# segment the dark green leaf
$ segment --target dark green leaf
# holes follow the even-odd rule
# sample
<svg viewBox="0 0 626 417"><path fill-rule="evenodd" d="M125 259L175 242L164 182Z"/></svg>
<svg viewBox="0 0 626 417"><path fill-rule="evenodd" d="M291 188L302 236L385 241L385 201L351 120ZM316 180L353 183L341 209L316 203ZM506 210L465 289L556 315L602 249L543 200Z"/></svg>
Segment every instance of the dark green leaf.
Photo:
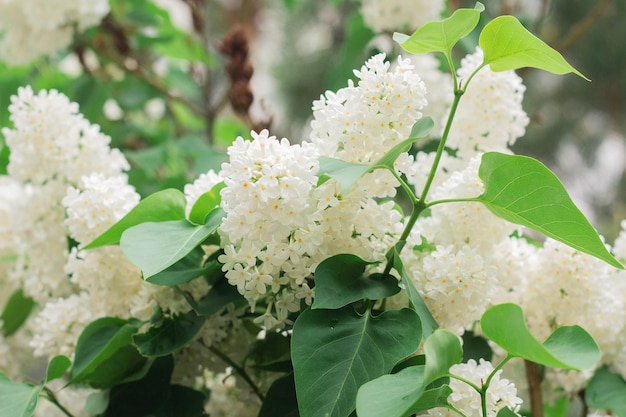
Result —
<svg viewBox="0 0 626 417"><path fill-rule="evenodd" d="M209 273L215 269L215 263L209 263L202 265L205 254L201 247L197 247L186 256L164 270L146 279L150 283L158 285L173 286L188 282L194 279Z"/></svg>
<svg viewBox="0 0 626 417"><path fill-rule="evenodd" d="M528 157L490 152L483 155L479 171L479 175L485 185L485 191L478 199L494 214L513 223L531 228L574 248L603 260L616 268L625 269L609 252L593 227L572 201L559 179L546 167L538 161Z"/></svg>
<svg viewBox="0 0 626 417"><path fill-rule="evenodd" d="M428 309L416 288L415 287L410 277L405 273L403 264L399 254L395 247L392 254L393 258L393 266L400 275L401 279L399 285L402 290L404 290L408 297L412 307L417 313L421 322L423 336L426 337L430 336L439 326Z"/></svg>
<svg viewBox="0 0 626 417"><path fill-rule="evenodd" d="M148 416L154 413L166 404L170 395L170 380L174 365L174 362L171 356L166 356L155 359L145 377L137 381L121 384L113 387L110 392L108 407L103 417L127 417Z"/></svg>
<svg viewBox="0 0 626 417"><path fill-rule="evenodd" d="M159 222L185 219L186 198L180 191L173 189L167 189L156 193L149 196L144 199L120 220L105 232L85 247L85 249L94 248L101 246L119 243L123 233L128 229L139 224L147 222Z"/></svg>
<svg viewBox="0 0 626 417"><path fill-rule="evenodd" d="M421 339L419 318L413 310L388 311L373 318L368 311L362 316L349 306L339 310L306 310L299 316L294 325L292 343L292 356L300 416L305 417L345 417L355 409L357 391L361 385L389 372L400 359L414 352L419 346Z"/></svg>
<svg viewBox="0 0 626 417"><path fill-rule="evenodd" d="M248 303L237 290L237 288L229 284L226 278L224 277L215 282L205 297L196 302L191 296L186 294L185 297L192 308L199 316L209 316L216 313L229 304L242 305Z"/></svg>
<svg viewBox="0 0 626 417"><path fill-rule="evenodd" d="M601 410L609 410L615 415L619 417L626 417L626 381L619 375L610 371L605 368L599 368L589 382L585 391L585 401L590 408Z"/></svg>
<svg viewBox="0 0 626 417"><path fill-rule="evenodd" d="M122 250L128 258L142 270L144 279L147 279L166 269L186 256L195 248L203 242L216 231L224 215L223 209L216 208L208 215L206 224L202 226L194 226L186 220L142 223L127 230L123 233L120 243Z"/></svg>
<svg viewBox="0 0 626 417"><path fill-rule="evenodd" d="M143 356L152 357L156 357L165 356L177 352L193 340L205 322L207 318L199 317L193 310L191 312L172 317L166 318L160 322L158 327L151 327L147 332L133 335L133 340L139 351Z"/></svg>
<svg viewBox="0 0 626 417"><path fill-rule="evenodd" d="M194 204L189 215L189 220L193 223L199 225L204 225L207 215L214 209L220 205L221 199L220 191L226 186L223 181L214 186L207 192L201 195Z"/></svg>
<svg viewBox="0 0 626 417"><path fill-rule="evenodd" d="M441 385L440 387L425 390L417 401L409 409L408 413L412 415L437 407L444 407L449 404L447 399L452 392L452 389L447 385Z"/></svg>
<svg viewBox="0 0 626 417"><path fill-rule="evenodd" d="M293 375L292 373L284 377L277 379L270 387L266 395L258 415L258 417L299 417L298 408L298 404L296 400L295 384Z"/></svg>
<svg viewBox="0 0 626 417"><path fill-rule="evenodd" d="M3 324L2 329L4 337L9 337L17 331L27 319L35 304L34 300L32 298L25 296L22 289L19 289L14 292L8 300L0 316L0 319Z"/></svg>
<svg viewBox="0 0 626 417"><path fill-rule="evenodd" d="M142 326L140 321L105 317L92 322L83 330L77 342L74 363L70 373L71 383L76 383L85 381L99 385L116 377L123 377L136 370L141 364L135 350L130 345L132 335ZM128 363L123 363L120 359L124 359Z"/></svg>
<svg viewBox="0 0 626 417"><path fill-rule="evenodd" d="M489 64L493 71L502 71L513 70L525 67L535 67L556 74L573 73L589 81L585 76L574 68L563 58L561 54L546 44L523 27L516 17L506 15L497 17L488 23L483 29L480 35L479 44L484 53L484 64Z"/></svg>
<svg viewBox="0 0 626 417"><path fill-rule="evenodd" d="M410 36L394 32L393 39L400 44L403 49L413 54L423 54L433 52L441 52L449 56L454 45L461 39L468 35L478 24L480 17L480 13L484 10L484 6L480 3L476 3L475 9L470 9L462 8L455 11L452 16L440 21L427 22Z"/></svg>
<svg viewBox="0 0 626 417"><path fill-rule="evenodd" d="M52 358L49 362L47 367L45 379L44 384L52 380L60 378L64 375L67 370L72 364L71 360L67 356L59 355Z"/></svg>
<svg viewBox="0 0 626 417"><path fill-rule="evenodd" d="M28 417L32 416L36 409L39 397L42 387L29 384L22 384L11 382L5 375L0 372L0 415L3 417Z"/></svg>
<svg viewBox="0 0 626 417"><path fill-rule="evenodd" d="M487 361L491 361L493 353L489 344L485 338L475 334L471 331L466 330L462 336L463 342L463 363L467 363L470 359L474 359L477 363L481 358Z"/></svg>
<svg viewBox="0 0 626 417"><path fill-rule="evenodd" d="M316 309L335 309L343 307L353 302L363 299L375 300L394 295L400 291L397 279L392 276L379 274L368 277L363 277L366 266L374 263L364 260L353 254L340 254L328 258L319 264L315 271L315 289L316 295L311 308Z"/></svg>
<svg viewBox="0 0 626 417"><path fill-rule="evenodd" d="M170 394L165 404L155 412L155 417L203 417L207 416L204 410L204 404L206 400L206 396L202 393L186 386L176 385L171 385L170 390Z"/></svg>
<svg viewBox="0 0 626 417"><path fill-rule="evenodd" d="M546 366L565 369L587 369L593 367L600 358L600 351L594 340L585 330L578 326L565 326L557 328L543 344L536 340L526 325L522 310L517 304L508 303L494 306L488 309L481 318L481 329L487 337L507 351L509 355L522 358Z"/></svg>

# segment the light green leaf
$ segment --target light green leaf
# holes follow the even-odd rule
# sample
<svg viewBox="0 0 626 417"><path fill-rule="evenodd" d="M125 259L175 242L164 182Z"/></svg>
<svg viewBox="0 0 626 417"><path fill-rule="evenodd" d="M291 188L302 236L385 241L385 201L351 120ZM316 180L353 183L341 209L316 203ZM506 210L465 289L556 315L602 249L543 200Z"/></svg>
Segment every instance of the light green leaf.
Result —
<svg viewBox="0 0 626 417"><path fill-rule="evenodd" d="M120 243L122 250L128 258L142 270L144 279L147 279L166 269L185 257L195 248L216 231L224 215L224 211L220 208L215 208L207 217L206 225L196 226L185 220L143 223L127 230L123 233Z"/></svg>
<svg viewBox="0 0 626 417"><path fill-rule="evenodd" d="M381 416L390 417L403 417L419 399L424 392L425 385L424 378L425 366L413 366L404 369L395 374L384 375L363 385L358 392L356 405L357 415L360 417L377 417Z"/></svg>
<svg viewBox="0 0 626 417"><path fill-rule="evenodd" d="M3 323L2 330L4 337L9 337L17 331L27 319L35 304L33 299L24 295L23 289L17 289L10 297L7 301L1 314L0 319Z"/></svg>
<svg viewBox="0 0 626 417"><path fill-rule="evenodd" d="M483 64L489 64L493 71L504 71L527 67L538 68L556 74L573 73L589 81L585 76L570 65L560 54L531 33L513 16L499 16L488 23L483 29L479 38L479 44L485 54Z"/></svg>
<svg viewBox="0 0 626 417"><path fill-rule="evenodd" d="M425 24L416 31L409 37L403 34L394 33L393 39L400 44L403 49L413 54L423 54L431 52L440 52L449 55L455 44L461 39L470 34L477 25L480 18L480 13L485 9L482 4L477 2L474 9L461 8L455 11L453 15L443 20L430 22Z"/></svg>
<svg viewBox="0 0 626 417"><path fill-rule="evenodd" d="M214 186L207 192L201 195L192 207L189 216L189 221L197 225L204 225L207 215L214 209L220 205L221 199L220 191L225 187L225 183L222 181Z"/></svg>
<svg viewBox="0 0 626 417"><path fill-rule="evenodd" d="M136 320L124 320L119 318L105 317L96 320L88 325L79 336L75 352L74 364L70 372L70 383L87 382L93 386L104 387L109 384L113 384L137 369L143 362L134 349L130 346L132 335L137 332L142 323Z"/></svg>
<svg viewBox="0 0 626 417"><path fill-rule="evenodd" d="M185 219L186 198L180 191L173 189L167 189L153 194L144 199L121 219L100 236L86 246L85 249L89 249L119 243L122 235L127 229L145 222L159 222Z"/></svg>
<svg viewBox="0 0 626 417"><path fill-rule="evenodd" d="M39 395L42 389L42 386L34 386L30 384L20 384L12 382L3 374L0 371L0 416L5 417L29 417L33 415L38 403Z"/></svg>
<svg viewBox="0 0 626 417"><path fill-rule="evenodd" d="M335 309L343 307L353 302L363 299L376 300L391 296L399 292L398 282L396 278L390 275L377 274L367 277L362 277L367 266L374 263L366 261L355 255L349 254L340 254L328 258L319 264L315 271L315 297L311 309Z"/></svg>
<svg viewBox="0 0 626 417"><path fill-rule="evenodd" d="M193 310L188 313L166 318L160 322L158 327L150 327L147 332L139 334L135 334L132 338L141 355L148 357L157 357L166 356L177 352L193 340L205 322L207 318L198 316Z"/></svg>
<svg viewBox="0 0 626 417"><path fill-rule="evenodd" d="M599 368L589 382L585 391L585 400L587 405L591 408L599 410L609 410L618 417L626 417L626 381L619 375L610 371L605 368Z"/></svg>
<svg viewBox="0 0 626 417"><path fill-rule="evenodd" d="M447 398L451 391L449 387L444 385L425 391L424 388L438 379L448 375L451 366L461 362L463 355L463 351L458 337L453 333L444 329L438 329L426 339L424 346L426 357L426 364L404 368L395 374L384 375L363 385L358 391L357 400L357 414L361 417L375 417L379 416L392 417L401 417L434 407L447 404Z"/></svg>
<svg viewBox="0 0 626 417"><path fill-rule="evenodd" d="M428 309L418 291L415 287L410 277L406 274L400 255L395 247L392 254L393 258L393 267L400 275L401 279L399 284L400 288L404 290L408 297L412 307L417 313L420 319L422 328L422 333L424 337L430 336L439 326Z"/></svg>
<svg viewBox="0 0 626 417"><path fill-rule="evenodd" d="M216 268L216 262L202 265L205 253L200 247L194 249L184 257L164 270L145 280L155 285L174 286L188 282L208 273L212 271Z"/></svg>
<svg viewBox="0 0 626 417"><path fill-rule="evenodd" d="M497 417L518 417L519 415L507 407L503 407L503 408L499 410L496 416Z"/></svg>
<svg viewBox="0 0 626 417"><path fill-rule="evenodd" d="M343 195L347 194L360 178L371 169L369 165L353 163L348 162L338 159L321 156L319 159L319 168L318 175L320 178L329 177L337 180L341 187L341 192Z"/></svg>
<svg viewBox="0 0 626 417"><path fill-rule="evenodd" d="M292 343L292 357L299 408L301 417L346 417L355 409L357 391L361 385L390 371L399 360L417 350L421 340L420 322L417 314L412 310L387 311L373 318L368 311L362 315L358 314L349 306L339 310L305 310L294 323Z"/></svg>
<svg viewBox="0 0 626 417"><path fill-rule="evenodd" d="M479 171L479 175L485 185L485 192L477 198L494 214L513 223L531 228L580 251L596 257L617 268L624 269L620 262L615 259L607 249L594 228L575 205L559 180L550 170L537 160L523 156L490 152L483 155Z"/></svg>
<svg viewBox="0 0 626 417"><path fill-rule="evenodd" d="M445 329L438 329L426 339L424 346L424 351L426 356L426 360L424 378L426 386L439 378L448 374L450 367L461 362L463 358L463 349L461 346L459 338L453 333Z"/></svg>
<svg viewBox="0 0 626 417"><path fill-rule="evenodd" d="M522 310L517 304L508 303L494 306L488 309L481 318L481 327L485 335L494 342L498 344L512 356L519 357L549 367L565 369L587 369L593 367L600 358L600 351L594 340L585 330L578 326L565 326L557 328L543 344L536 340L529 330L525 322Z"/></svg>

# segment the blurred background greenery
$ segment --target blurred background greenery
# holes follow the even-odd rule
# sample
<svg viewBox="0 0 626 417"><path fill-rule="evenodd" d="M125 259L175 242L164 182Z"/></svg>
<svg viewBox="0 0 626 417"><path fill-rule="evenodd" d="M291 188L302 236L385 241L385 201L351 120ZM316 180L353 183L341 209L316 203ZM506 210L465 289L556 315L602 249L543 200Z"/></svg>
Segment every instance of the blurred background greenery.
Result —
<svg viewBox="0 0 626 417"><path fill-rule="evenodd" d="M166 187L181 187L207 169L219 169L226 147L237 135L248 136L250 129L270 128L272 134L297 142L306 138L312 102L327 90L340 89L370 55L378 51L396 51L388 33L375 33L365 25L358 0L110 0L111 11L100 24L75 34L71 48L16 68L0 61L0 126L9 126L7 106L19 86L30 84L36 89L58 89L80 104L81 113L112 137L113 145L121 148L133 164L131 182L143 196ZM500 14L515 14L532 32L563 53L571 63L593 81L589 83L575 76L555 76L531 69L520 72L527 86L524 106L531 119L526 136L516 142L514 152L534 156L552 168L563 181L577 203L611 243L618 232L620 220L626 218L626 141L625 137L626 57L626 2L619 0L579 0L561 1L539 0L485 0L484 21ZM474 7L475 1L450 0L446 14L459 7ZM5 146L0 154L0 172L6 172L8 150ZM471 39L459 48L458 58L475 48Z"/></svg>

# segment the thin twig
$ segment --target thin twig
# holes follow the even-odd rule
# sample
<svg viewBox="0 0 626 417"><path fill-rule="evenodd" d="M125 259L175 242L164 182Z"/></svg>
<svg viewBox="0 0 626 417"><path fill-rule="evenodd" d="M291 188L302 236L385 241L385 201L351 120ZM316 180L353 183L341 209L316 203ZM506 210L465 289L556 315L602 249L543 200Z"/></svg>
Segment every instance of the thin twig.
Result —
<svg viewBox="0 0 626 417"><path fill-rule="evenodd" d="M581 20L573 26L571 28L567 34L556 44L555 49L558 51L562 52L572 46L579 38L583 36L588 29L602 17L611 4L613 0L603 0L589 13Z"/></svg>
<svg viewBox="0 0 626 417"><path fill-rule="evenodd" d="M60 404L55 395L49 388L45 387L43 389L44 393L45 392L46 396L45 398L47 399L51 402L62 412L67 416L70 417L74 417L64 406Z"/></svg>

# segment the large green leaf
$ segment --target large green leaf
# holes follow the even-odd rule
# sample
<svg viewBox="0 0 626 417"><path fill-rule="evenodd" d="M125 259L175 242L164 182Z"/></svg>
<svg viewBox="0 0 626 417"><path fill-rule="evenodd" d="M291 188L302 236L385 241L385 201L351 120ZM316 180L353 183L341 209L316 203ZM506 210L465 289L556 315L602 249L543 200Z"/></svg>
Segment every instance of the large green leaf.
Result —
<svg viewBox="0 0 626 417"><path fill-rule="evenodd" d="M301 417L346 417L355 409L357 390L365 383L389 372L400 359L416 351L421 341L421 329L418 315L412 310L388 311L373 318L369 312L358 314L351 305L339 310L305 310L294 323L292 343L292 356L298 402Z"/></svg>
<svg viewBox="0 0 626 417"><path fill-rule="evenodd" d="M87 249L119 243L123 233L128 229L139 224L147 222L159 222L185 219L186 198L180 191L173 189L167 189L153 194L144 199L120 220L112 226L105 232L85 247Z"/></svg>
<svg viewBox="0 0 626 417"><path fill-rule="evenodd" d="M410 36L399 33L394 33L393 39L400 44L403 49L413 54L423 54L433 52L441 52L449 56L452 49L457 42L469 34L477 25L480 18L480 13L485 9L482 4L477 2L474 9L461 8L455 11L452 16L440 21L427 22Z"/></svg>
<svg viewBox="0 0 626 417"><path fill-rule="evenodd" d="M310 308L335 309L343 307L353 302L363 299L375 300L394 295L400 291L397 279L390 275L376 274L365 278L363 274L367 266L374 262L368 262L353 254L339 254L326 259L318 265L315 271L315 292L316 296Z"/></svg>
<svg viewBox="0 0 626 417"><path fill-rule="evenodd" d="M402 417L411 413L446 404L450 389L442 386L425 392L425 387L440 378L447 375L451 366L461 362L463 354L459 339L456 335L446 329L438 329L426 339L424 346L426 357L426 365L414 366L403 369L395 374L382 376L363 385L357 394L357 414L361 417L375 417L379 416L392 417Z"/></svg>
<svg viewBox="0 0 626 417"><path fill-rule="evenodd" d="M395 246L392 253L393 259L393 266L400 275L401 279L399 285L403 291L404 290L408 297L412 307L417 313L420 319L422 328L422 333L424 337L430 336L439 326L428 309L418 291L415 287L410 277L406 273L400 256Z"/></svg>
<svg viewBox="0 0 626 417"><path fill-rule="evenodd" d="M619 375L610 371L605 368L599 368L589 382L585 391L585 401L590 408L601 410L609 410L615 415L619 417L626 417L626 381Z"/></svg>
<svg viewBox="0 0 626 417"><path fill-rule="evenodd" d="M550 170L537 160L523 156L490 152L483 155L479 171L479 175L485 185L485 192L477 198L494 214L513 223L528 227L574 248L603 260L617 268L624 268L608 251L594 228L576 206L559 180Z"/></svg>
<svg viewBox="0 0 626 417"><path fill-rule="evenodd" d="M158 327L151 327L147 332L139 334L135 334L132 339L141 354L148 357L156 357L165 356L177 352L193 340L200 330L205 322L207 318L198 316L193 310L188 313L179 315L172 317L166 318L159 323Z"/></svg>
<svg viewBox="0 0 626 417"><path fill-rule="evenodd" d="M37 406L39 395L42 389L42 386L34 386L30 384L22 384L11 382L5 375L0 372L0 416L5 417L28 417L32 416Z"/></svg>
<svg viewBox="0 0 626 417"><path fill-rule="evenodd" d="M509 303L492 306L484 313L480 321L482 330L486 336L505 350L512 356L519 357L546 366L565 369L585 369L592 368L600 359L600 351L594 340L585 330L578 326L565 326L557 328L542 345L530 332L525 322L522 310L518 305Z"/></svg>
<svg viewBox="0 0 626 417"><path fill-rule="evenodd" d="M70 372L70 383L76 383L85 381L95 386L104 386L115 382L116 378L122 379L139 368L143 362L134 348L130 346L132 335L137 332L142 323L136 320L126 320L119 318L105 317L90 323L83 331L78 339L75 354L74 364Z"/></svg>
<svg viewBox="0 0 626 417"><path fill-rule="evenodd" d="M173 265L187 255L216 231L224 215L222 208L216 208L208 215L206 225L196 226L184 220L142 223L127 230L123 233L120 243L121 248L125 255L142 270L144 279L147 279Z"/></svg>
<svg viewBox="0 0 626 417"><path fill-rule="evenodd" d="M17 331L26 320L35 305L35 303L33 299L24 295L23 289L18 289L11 295L3 309L0 319L3 323L2 330L4 337L8 337Z"/></svg>
<svg viewBox="0 0 626 417"><path fill-rule="evenodd" d="M298 410L298 405L296 399L294 375L291 373L286 376L280 378L274 381L268 390L258 415L258 417L299 417Z"/></svg>
<svg viewBox="0 0 626 417"><path fill-rule="evenodd" d="M479 38L479 44L484 53L484 64L489 64L493 71L500 71L513 70L525 67L535 67L556 74L574 73L587 80L585 76L570 65L560 54L531 33L513 16L499 16L488 23L483 29Z"/></svg>

